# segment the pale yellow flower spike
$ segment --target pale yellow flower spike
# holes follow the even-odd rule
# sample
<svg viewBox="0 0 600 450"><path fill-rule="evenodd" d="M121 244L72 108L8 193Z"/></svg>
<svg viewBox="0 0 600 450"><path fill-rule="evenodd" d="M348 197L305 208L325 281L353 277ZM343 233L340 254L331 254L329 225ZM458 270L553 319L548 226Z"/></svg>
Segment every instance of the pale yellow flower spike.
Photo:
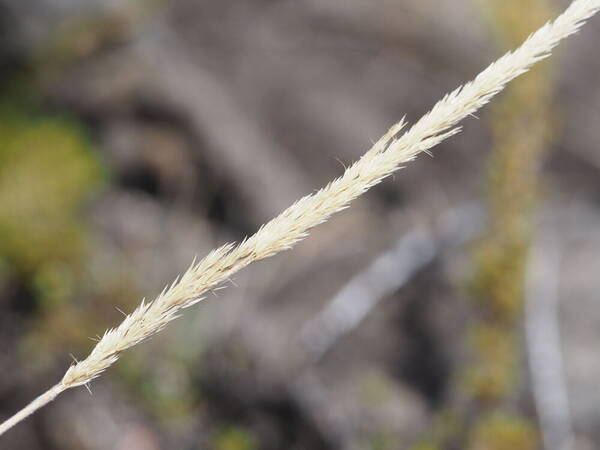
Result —
<svg viewBox="0 0 600 450"><path fill-rule="evenodd" d="M89 383L115 362L122 352L161 330L184 309L201 300L203 294L229 279L232 275L252 262L263 259L290 248L305 237L312 228L327 220L332 214L346 208L351 201L416 157L460 131L456 124L485 105L513 79L529 70L532 65L548 57L555 46L563 39L577 32L586 20L600 10L600 0L575 0L566 11L553 22L547 24L533 34L516 50L507 54L491 65L470 82L447 95L405 133L399 134L405 126L404 120L395 125L359 160L347 169L342 176L314 194L304 197L262 227L256 234L237 245L229 244L215 250L202 260L192 264L184 274L150 303L144 301L116 328L107 331L87 358L72 365L60 382L21 411L0 425L0 435L52 400L64 390Z"/></svg>

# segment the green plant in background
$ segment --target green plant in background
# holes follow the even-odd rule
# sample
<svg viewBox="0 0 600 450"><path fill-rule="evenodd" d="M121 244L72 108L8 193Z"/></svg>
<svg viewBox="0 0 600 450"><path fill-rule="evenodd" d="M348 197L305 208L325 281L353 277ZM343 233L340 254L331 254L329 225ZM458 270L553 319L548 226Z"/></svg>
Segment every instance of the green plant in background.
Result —
<svg viewBox="0 0 600 450"><path fill-rule="evenodd" d="M477 422L471 433L471 437L469 445L469 450L496 450L539 449L539 444L535 429L526 421L519 417L498 413L494 413Z"/></svg>
<svg viewBox="0 0 600 450"><path fill-rule="evenodd" d="M531 231L532 217L540 181L540 168L544 152L549 146L555 120L553 96L555 87L552 63L547 62L528 74L508 89L504 98L491 107L491 121L493 149L489 166L488 197L488 220L486 232L475 246L474 254L475 270L472 286L475 299L475 318L468 335L470 362L465 372L463 391L474 416L468 440L471 450L517 448L524 450L537 448L537 433L527 417L517 411L514 404L519 395L522 357L520 347L524 305L524 286L527 256L531 243ZM526 9L518 0L490 0L485 5L492 26L501 45L512 45L527 36L531 27L538 26L553 14L547 0L531 0Z"/></svg>
<svg viewBox="0 0 600 450"><path fill-rule="evenodd" d="M198 396L188 378L174 378L159 373L152 374L152 367L144 355L135 354L131 359L125 360L117 368L119 375L119 381L125 384L130 392L140 404L146 412L161 424L169 424L176 420L188 417L200 408Z"/></svg>
<svg viewBox="0 0 600 450"><path fill-rule="evenodd" d="M490 158L487 188L487 229L473 248L474 274L470 282L470 292L473 298L471 322L466 331L466 361L453 381L454 407L451 412L461 426L450 429L436 425L425 448L440 449L458 445L473 450L536 449L538 445L537 431L529 418L519 412L514 403L518 400L522 370L521 339L524 299L524 281L527 256L531 241L531 222L540 179L539 170L544 151L550 144L555 118L553 112L554 77L551 64L546 62L510 86L502 98L491 107L491 126L493 150ZM479 3L495 36L502 47L520 42L530 31L552 15L548 0L531 0L524 9L520 0L489 0Z"/></svg>
<svg viewBox="0 0 600 450"><path fill-rule="evenodd" d="M524 281L527 257L531 242L532 215L538 193L540 180L539 170L545 149L550 145L555 118L553 111L554 76L551 63L546 63L528 74L508 89L504 98L492 107L491 118L493 149L489 166L487 230L474 248L475 273L472 282L472 292L475 299L475 315L468 334L468 355L470 359L463 375L462 393L473 417L467 439L471 449L537 448L537 432L527 417L517 411L514 404L518 397L522 368L520 347L524 300ZM502 45L511 45L526 36L530 27L540 24L552 14L547 0L533 0L525 10L519 1L493 0L485 3L485 11L489 14L491 26Z"/></svg>
<svg viewBox="0 0 600 450"><path fill-rule="evenodd" d="M503 331L516 330L522 321L525 265L531 239L531 218L538 192L540 166L545 149L549 146L555 121L553 97L555 86L551 63L546 63L528 74L508 89L505 96L492 107L491 118L492 135L494 148L489 167L488 198L488 221L486 233L477 244L474 252L475 274L472 284L482 325L492 328L497 337L513 348L517 343L512 335L501 338ZM492 24L497 35L502 38L502 45L511 45L526 36L531 26L542 23L551 15L547 0L535 0L528 3L528 7L524 10L521 2L514 0L493 0L486 2L486 7L494 19ZM498 392L500 398L504 392Z"/></svg>
<svg viewBox="0 0 600 450"><path fill-rule="evenodd" d="M106 177L106 171L85 132L83 125L74 118L50 112L40 112L41 86L46 78L60 72L75 59L87 55L91 50L121 37L127 30L127 23L122 16L101 16L82 20L68 21L35 53L22 71L13 74L0 92L0 259L5 261L4 268L25 282L37 294L42 305L60 303L69 297L74 273L84 258L87 229L81 214L86 203L101 186Z"/></svg>
<svg viewBox="0 0 600 450"><path fill-rule="evenodd" d="M258 448L254 437L250 432L243 428L238 426L231 426L226 428L225 428L216 433L212 447L216 450L253 450Z"/></svg>
<svg viewBox="0 0 600 450"><path fill-rule="evenodd" d="M84 215L86 205L105 184L108 174L82 123L75 117L69 117L49 111L41 112L42 88L60 77L68 67L100 50L122 41L145 10L138 9L125 12L95 14L66 20L34 51L25 69L12 75L0 94L0 284L19 283L32 295L35 310L28 318L27 327L17 349L24 363L39 368L52 364L54 352L66 343L77 348L86 349L89 343L89 330L98 327L98 317L110 317L106 310L129 309L131 300L139 296L129 273L120 268L117 276L106 272L90 274L85 271L95 256L88 249L93 232ZM151 377L141 380L141 372L149 366L134 362L119 366L120 379L149 415L163 422L188 414L194 400L188 384L173 389L173 383L158 383Z"/></svg>
<svg viewBox="0 0 600 450"><path fill-rule="evenodd" d="M92 318L86 318L71 306L70 302L77 288L75 280L80 279L86 256L87 227L83 216L85 205L103 184L106 172L83 128L76 120L48 112L42 112L39 106L39 87L26 73L19 73L12 78L0 95L0 205L0 257L2 274L0 283L22 286L27 294L14 299L19 307L31 309L28 331L18 350L23 351L30 357L24 361L32 361L35 354L36 365L45 365L45 356L68 336L70 342L87 340L85 333L74 337L75 329L70 323L90 323ZM36 339L37 333L44 333L44 338Z"/></svg>
<svg viewBox="0 0 600 450"><path fill-rule="evenodd" d="M72 283L74 269L81 260L85 239L85 227L81 218L81 209L85 202L98 187L103 173L101 166L82 130L75 122L62 118L41 116L12 111L6 106L0 112L0 254L16 276L28 281L44 302L58 302L68 297Z"/></svg>

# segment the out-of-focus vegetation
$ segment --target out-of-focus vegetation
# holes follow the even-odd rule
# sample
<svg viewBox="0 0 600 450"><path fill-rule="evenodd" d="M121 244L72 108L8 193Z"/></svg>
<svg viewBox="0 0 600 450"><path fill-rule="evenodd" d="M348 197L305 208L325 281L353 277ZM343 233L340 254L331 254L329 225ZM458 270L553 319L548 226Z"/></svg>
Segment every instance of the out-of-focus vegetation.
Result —
<svg viewBox="0 0 600 450"><path fill-rule="evenodd" d="M42 296L49 296L44 300L64 300L65 295L60 295L60 281L56 278L69 277L68 273L80 263L85 239L85 224L82 219L82 209L98 189L102 176L101 165L80 125L73 121L57 116L28 113L10 104L0 108L0 253L7 262L19 275L32 279Z"/></svg>
<svg viewBox="0 0 600 450"><path fill-rule="evenodd" d="M540 185L540 171L545 150L550 146L555 126L554 100L555 84L552 62L547 62L524 77L508 89L504 98L491 107L493 151L489 165L489 178L487 204L488 216L485 233L474 249L475 272L472 282L472 292L476 299L475 319L468 332L470 361L464 369L464 392L474 411L472 448L518 448L535 450L538 446L533 424L514 404L523 383L522 354L525 274L533 224L533 213ZM521 1L491 1L486 3L490 24L503 48L516 45L528 36L530 30L543 24L553 12L547 0L537 0L529 3L527 9L523 10Z"/></svg>
<svg viewBox="0 0 600 450"><path fill-rule="evenodd" d="M214 440L214 448L217 450L254 450L256 447L252 434L241 428L230 427L222 430L217 433Z"/></svg>
<svg viewBox="0 0 600 450"><path fill-rule="evenodd" d="M84 322L74 311L70 304L81 287L78 283L86 272L81 270L87 261L88 225L84 217L87 206L105 183L106 173L98 154L80 122L63 114L42 111L34 99L40 94L23 83L24 76L15 75L19 88L9 91L0 107L0 256L4 273L2 278L6 284L20 286L22 294L14 300L17 308L25 312L37 311L36 325L25 329L34 331L28 332L22 342L28 349L25 353L37 360L47 361L47 351L54 349L55 335L60 343L64 336L74 336L69 325L74 322ZM44 333L43 337L35 338L37 332Z"/></svg>
<svg viewBox="0 0 600 450"><path fill-rule="evenodd" d="M433 428L437 438L427 437L431 448L452 448L457 445L472 450L490 450L511 449L536 450L539 446L536 425L516 404L523 385L522 355L525 275L531 239L533 213L540 185L540 170L545 149L550 146L556 121L554 103L555 84L552 63L544 63L511 85L503 96L490 107L491 133L493 147L488 169L487 199L486 204L487 220L484 234L473 246L474 273L469 282L469 295L473 297L470 309L472 315L465 330L465 361L458 369L454 379L455 405L449 412L458 426L448 429ZM524 10L522 2L515 0L494 0L480 3L480 7L501 48L513 48L550 17L553 10L546 0L531 1Z"/></svg>

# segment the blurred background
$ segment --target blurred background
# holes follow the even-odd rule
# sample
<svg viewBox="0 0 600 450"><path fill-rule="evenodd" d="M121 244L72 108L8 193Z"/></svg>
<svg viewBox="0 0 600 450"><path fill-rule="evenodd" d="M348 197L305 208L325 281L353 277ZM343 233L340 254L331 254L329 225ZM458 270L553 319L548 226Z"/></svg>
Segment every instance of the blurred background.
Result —
<svg viewBox="0 0 600 450"><path fill-rule="evenodd" d="M8 449L195 449L240 450L276 449L549 450L600 448L599 266L600 244L600 98L599 19L595 19L576 37L565 43L551 60L517 82L480 115L465 122L465 130L361 198L291 251L252 266L149 342L132 349L90 389L71 390L3 437L0 447ZM226 241L239 241L294 201L337 176L403 115L414 122L444 94L470 78L569 4L564 0L35 0L0 0L0 416L6 417L59 380L73 358L84 358L107 327L114 326L145 297L152 298L197 256Z"/></svg>

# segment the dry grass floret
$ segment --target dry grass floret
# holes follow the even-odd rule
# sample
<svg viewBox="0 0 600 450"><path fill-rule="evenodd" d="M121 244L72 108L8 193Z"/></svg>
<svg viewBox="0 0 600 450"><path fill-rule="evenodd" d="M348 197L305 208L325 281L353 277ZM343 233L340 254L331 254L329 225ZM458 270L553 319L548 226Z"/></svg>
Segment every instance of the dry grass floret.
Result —
<svg viewBox="0 0 600 450"><path fill-rule="evenodd" d="M563 39L577 32L586 20L600 9L600 0L575 0L567 10L553 22L547 24L529 37L517 50L508 53L479 74L475 79L447 95L407 131L400 135L406 124L403 120L396 124L361 158L346 170L344 174L317 192L301 199L265 225L255 234L237 245L227 244L215 250L199 262L194 262L183 275L169 286L152 302L143 301L118 327L107 331L87 358L71 366L60 382L21 411L0 425L0 435L49 402L66 389L87 384L102 373L117 360L122 352L160 331L184 309L202 300L203 294L217 287L251 262L261 260L288 249L307 236L311 229L327 220L331 215L348 207L351 201L419 155L459 132L461 128L454 128L459 121L474 113L502 90L508 82L528 71L531 66L549 56L553 48Z"/></svg>

